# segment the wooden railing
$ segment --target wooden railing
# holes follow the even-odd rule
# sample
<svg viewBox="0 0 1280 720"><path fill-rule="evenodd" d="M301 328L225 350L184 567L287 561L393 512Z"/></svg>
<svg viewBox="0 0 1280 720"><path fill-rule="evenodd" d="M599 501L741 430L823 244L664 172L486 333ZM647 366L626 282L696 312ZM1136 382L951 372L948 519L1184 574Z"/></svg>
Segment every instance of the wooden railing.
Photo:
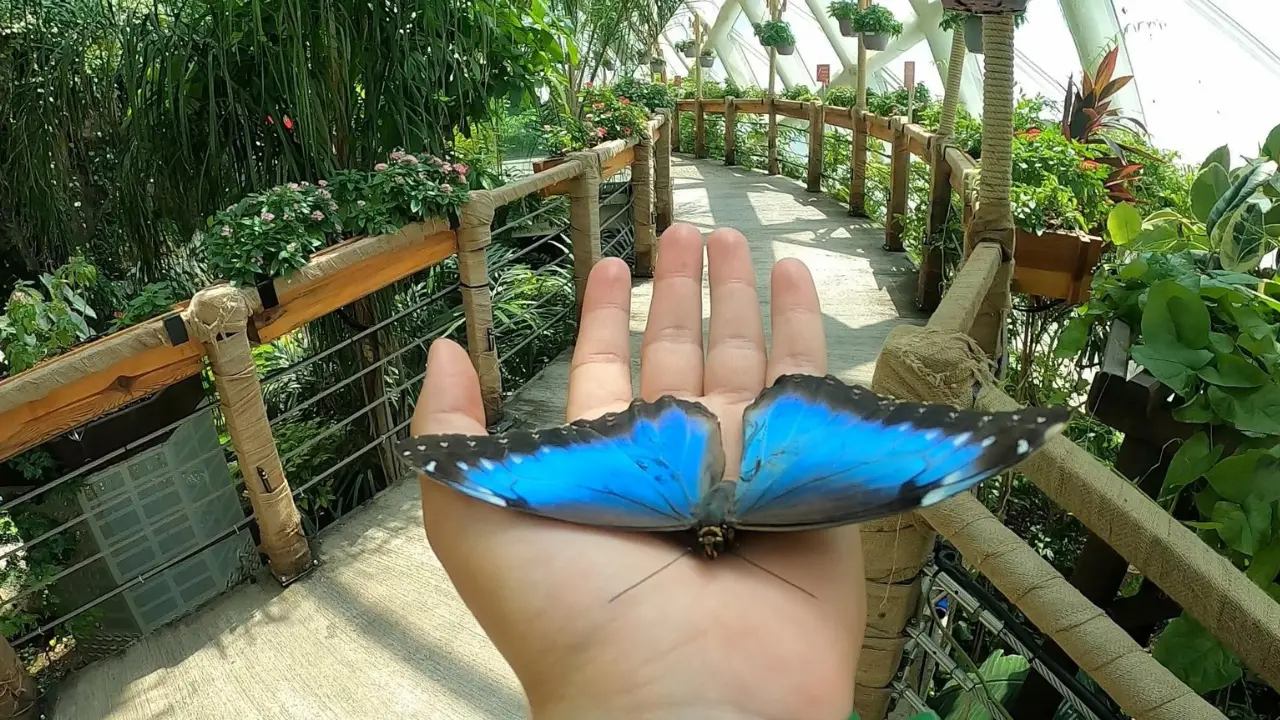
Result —
<svg viewBox="0 0 1280 720"><path fill-rule="evenodd" d="M933 550L935 532L944 536L1045 634L1132 716L1139 719L1182 720L1225 717L1153 659L1134 639L994 516L970 493L938 505L861 526L868 591L868 623L855 700L862 718L884 718L907 639L906 627L921 596L920 574ZM1191 615L1273 688L1280 688L1280 606L1241 572L1127 480L1066 438L1059 436L1017 469ZM998 245L982 243L972 247L926 327L900 326L889 335L878 361L872 387L879 392L922 402L939 402L989 411L1017 411L1022 407L1000 389L990 374L991 362L974 336L974 322L993 293L1009 292L996 282L1007 261ZM885 245L888 250L901 250L901 225L893 219L906 208L908 154L924 159L961 196L966 229L975 210L978 162L920 125L846 108L783 100L729 99L679 102L675 128L681 111L724 115L727 163L732 161L734 121L742 113L769 115L771 127L779 116L809 121L811 140L819 123L851 130L850 210L861 213L867 136L891 143L891 182ZM1075 235L1066 240L1019 233L1013 258L1015 290L1077 302L1087 297L1090 275L1104 248L1098 239ZM810 142L807 184L810 191L820 191L822 142ZM925 253L921 275L936 278L920 292L936 292L942 275ZM946 216L951 200L950 193L933 193L928 211ZM706 156L704 122L695 120L694 155Z"/></svg>
<svg viewBox="0 0 1280 720"><path fill-rule="evenodd" d="M903 216L909 207L909 157L916 156L944 175L944 181L961 196L963 224L966 228L972 215L972 195L978 163L957 147L940 148L936 134L921 125L909 122L906 117L884 117L846 107L825 106L819 101L724 99L678 101L675 127L679 127L679 112L693 112L695 117L694 157L706 157L705 114L723 115L725 119L726 157L738 114L755 114L771 116L769 135L776 138L776 117L780 116L809 122L810 128L832 126L853 132L849 197L852 212L865 216L865 187L860 181L865 177L867 136L890 144L891 177L885 224L885 249L903 251ZM1101 239L1081 233L1049 232L1041 235L1019 230L1014 282L1015 290L1033 295L1079 303L1088 298L1092 273L1106 247ZM922 253L916 304L927 311L935 309L941 297L944 259L940 248L926 244ZM820 191L825 133L810 132L807 189ZM921 200L929 204L929 215L945 217L953 199L946 193ZM936 150L942 150L942 164L935 161Z"/></svg>
<svg viewBox="0 0 1280 720"><path fill-rule="evenodd" d="M480 375L486 414L493 421L501 414L502 392L485 249L490 244L495 209L532 194L569 196L573 264L579 306L589 268L601 258L600 182L631 168L636 275L650 274L656 234L672 222L670 167L671 135L668 113L656 113L641 136L607 143L568 156L562 164L490 191L473 191L455 226L441 219L415 223L392 234L352 239L316 254L305 267L260 288L217 285L203 290L165 315L95 341L0 382L0 462L200 373L207 363L214 377L221 408L241 467L259 470L243 473L270 568L284 582L304 572L312 561L267 419L260 382L250 354L254 345L267 343L392 284L457 256L468 348Z"/></svg>

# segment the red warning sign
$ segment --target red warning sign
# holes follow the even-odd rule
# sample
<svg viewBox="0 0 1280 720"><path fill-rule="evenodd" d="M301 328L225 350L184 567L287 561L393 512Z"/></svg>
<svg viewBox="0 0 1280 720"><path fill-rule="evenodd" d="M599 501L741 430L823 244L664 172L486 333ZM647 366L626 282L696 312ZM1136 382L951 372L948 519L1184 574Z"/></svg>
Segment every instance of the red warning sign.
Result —
<svg viewBox="0 0 1280 720"><path fill-rule="evenodd" d="M829 85L831 76L831 66L828 64L821 64L817 66L817 81L824 86Z"/></svg>

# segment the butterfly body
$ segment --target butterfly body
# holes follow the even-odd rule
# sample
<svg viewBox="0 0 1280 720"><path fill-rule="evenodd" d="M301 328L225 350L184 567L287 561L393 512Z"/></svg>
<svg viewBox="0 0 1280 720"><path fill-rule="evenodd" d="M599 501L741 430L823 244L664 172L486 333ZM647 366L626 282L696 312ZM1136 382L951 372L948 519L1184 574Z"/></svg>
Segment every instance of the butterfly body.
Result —
<svg viewBox="0 0 1280 720"><path fill-rule="evenodd" d="M1020 462L1063 426L1068 416L1063 409L1030 409L1017 413L968 413L950 407L901 403L831 377L784 376L762 393L743 414L743 451L736 480L727 480L718 418L701 404L667 397L651 403L636 401L625 411L542 431L515 431L493 436L432 436L412 438L398 446L403 459L430 478L480 501L548 518L615 530L692 533L694 550L711 560L731 548L737 533L812 530L865 521L936 503Z"/></svg>

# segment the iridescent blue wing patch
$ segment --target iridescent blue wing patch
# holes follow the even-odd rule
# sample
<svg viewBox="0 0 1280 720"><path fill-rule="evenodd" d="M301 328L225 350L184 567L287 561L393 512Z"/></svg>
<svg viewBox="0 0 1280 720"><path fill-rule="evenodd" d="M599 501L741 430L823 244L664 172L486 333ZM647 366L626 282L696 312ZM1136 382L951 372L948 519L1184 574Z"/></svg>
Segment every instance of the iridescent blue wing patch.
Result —
<svg viewBox="0 0 1280 720"><path fill-rule="evenodd" d="M763 393L744 413L744 452L730 522L740 529L771 531L813 529L869 520L930 505L957 494L1021 462L1064 426L1070 414L1065 409L1030 409L1015 413L985 413L957 410L947 406L901 403L831 377L785 376Z"/></svg>
<svg viewBox="0 0 1280 720"><path fill-rule="evenodd" d="M607 528L648 531L690 530L696 523L695 515L706 488L722 477L724 462L718 418L701 405L666 397L654 403L634 402L626 411L537 432L515 431L493 436L440 435L411 438L397 446L401 458L432 479L484 502L558 520Z"/></svg>

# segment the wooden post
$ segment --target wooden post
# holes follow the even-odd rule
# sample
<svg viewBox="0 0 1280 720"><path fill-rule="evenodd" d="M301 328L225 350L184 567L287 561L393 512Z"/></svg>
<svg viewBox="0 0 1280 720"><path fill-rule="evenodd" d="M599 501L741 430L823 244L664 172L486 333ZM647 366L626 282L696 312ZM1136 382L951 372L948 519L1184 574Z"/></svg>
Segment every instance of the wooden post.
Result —
<svg viewBox="0 0 1280 720"><path fill-rule="evenodd" d="M502 416L502 383L492 311L492 300L487 269L487 248L491 242L495 207L487 191L472 192L468 202L462 209L457 234L459 275L464 308L468 352L479 377L487 424L496 423Z"/></svg>
<svg viewBox="0 0 1280 720"><path fill-rule="evenodd" d="M290 582L312 567L312 556L301 526L299 513L282 465L272 433L252 352L248 329L251 307L244 291L226 284L205 289L195 294L183 316L189 333L205 345L222 411L260 532L259 551L267 555L270 571L282 583Z"/></svg>
<svg viewBox="0 0 1280 720"><path fill-rule="evenodd" d="M885 222L886 231L884 249L888 251L898 252L904 249L901 238L903 231L903 217L907 210L909 183L910 158L907 135L905 129L906 117L894 117L890 123L894 133L891 161L891 183L889 200Z"/></svg>
<svg viewBox="0 0 1280 720"><path fill-rule="evenodd" d="M809 148L807 186L808 192L820 192L822 188L821 184L824 158L825 125L823 102L816 100L810 102L809 125Z"/></svg>
<svg viewBox="0 0 1280 720"><path fill-rule="evenodd" d="M634 160L632 165L631 188L633 208L633 219L635 254L635 275L639 277L652 277L655 243L653 189L653 180L654 141L650 134L646 133L634 148Z"/></svg>
<svg viewBox="0 0 1280 720"><path fill-rule="evenodd" d="M595 151L570 153L570 158L579 163L582 172L571 182L570 199L570 224L576 295L576 312L580 318L587 280L591 270L602 257L599 203L599 188L601 176L601 166L600 157Z"/></svg>
<svg viewBox="0 0 1280 720"><path fill-rule="evenodd" d="M915 77L915 65L914 61L906 61L904 65L904 84L907 90L907 100L906 115L908 123L912 122L913 118L914 104L914 89L916 84Z"/></svg>
<svg viewBox="0 0 1280 720"><path fill-rule="evenodd" d="M767 144L767 172L770 176L779 174L780 170L777 142L778 138L776 102L777 49L771 46L769 50L769 74L767 100L768 111ZM777 0L769 0L770 19L776 22L781 18Z"/></svg>
<svg viewBox="0 0 1280 720"><path fill-rule="evenodd" d="M854 107L850 110L853 128L850 164L849 214L856 217L866 217L865 199L868 123L865 110Z"/></svg>
<svg viewBox="0 0 1280 720"><path fill-rule="evenodd" d="M670 147L673 152L681 152L681 130L679 101L678 100L672 110L672 122Z"/></svg>
<svg viewBox="0 0 1280 720"><path fill-rule="evenodd" d="M726 97L725 101L724 124L724 165L736 165L736 117L737 113L735 97Z"/></svg>
<svg viewBox="0 0 1280 720"><path fill-rule="evenodd" d="M945 258L943 248L952 195L950 166L945 157L945 152L949 138L935 135L929 149L931 168L931 181L927 231L918 278L916 304L918 309L929 313L937 308L941 300Z"/></svg>
<svg viewBox="0 0 1280 720"><path fill-rule="evenodd" d="M699 14L695 11L693 15L695 50L695 62L694 66L695 78L695 111L694 154L695 158L702 159L707 157L705 122L705 111L703 103L703 78L701 58L703 38L702 25Z"/></svg>
<svg viewBox="0 0 1280 720"><path fill-rule="evenodd" d="M0 699L0 718L7 720L34 720L43 716L39 707L39 695L35 682L29 674L23 661L7 641L0 637L0 687L4 687L4 692Z"/></svg>
<svg viewBox="0 0 1280 720"><path fill-rule="evenodd" d="M654 163L653 167L654 185L654 200L656 232L662 234L673 222L673 192L671 180L671 167L672 135L678 132L678 126L674 121L675 115L666 115L666 121L659 129L657 139L654 144Z"/></svg>

